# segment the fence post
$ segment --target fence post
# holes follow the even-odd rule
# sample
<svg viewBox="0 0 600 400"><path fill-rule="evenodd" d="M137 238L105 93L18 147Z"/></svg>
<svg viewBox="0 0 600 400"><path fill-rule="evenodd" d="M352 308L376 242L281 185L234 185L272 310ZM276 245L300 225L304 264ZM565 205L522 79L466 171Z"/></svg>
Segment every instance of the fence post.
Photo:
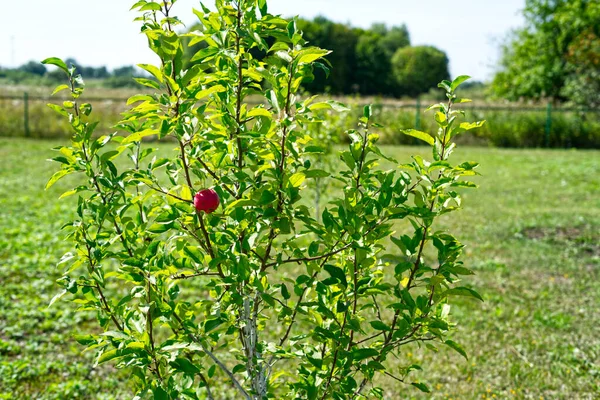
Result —
<svg viewBox="0 0 600 400"><path fill-rule="evenodd" d="M546 148L550 147L550 136L552 125L552 103L548 101L547 108L546 118L545 133L545 146Z"/></svg>
<svg viewBox="0 0 600 400"><path fill-rule="evenodd" d="M24 92L24 98L23 96L24 106L24 131L25 137L30 137L29 120L29 97L28 92Z"/></svg>
<svg viewBox="0 0 600 400"><path fill-rule="evenodd" d="M417 97L416 102L416 111L415 124L415 128L416 130L420 130L421 128L421 120L420 107L421 109L420 99L421 98Z"/></svg>

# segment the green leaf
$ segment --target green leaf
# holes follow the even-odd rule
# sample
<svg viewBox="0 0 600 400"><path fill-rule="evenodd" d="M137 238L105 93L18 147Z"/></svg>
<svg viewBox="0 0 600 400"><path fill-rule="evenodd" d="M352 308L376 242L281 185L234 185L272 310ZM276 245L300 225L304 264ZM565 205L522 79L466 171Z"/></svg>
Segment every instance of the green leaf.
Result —
<svg viewBox="0 0 600 400"><path fill-rule="evenodd" d="M277 57L288 63L291 63L293 60L289 53L286 51L277 51L275 54Z"/></svg>
<svg viewBox="0 0 600 400"><path fill-rule="evenodd" d="M190 257L193 261L199 264L203 264L203 256L202 254L197 247L189 246L185 246L183 249L184 253Z"/></svg>
<svg viewBox="0 0 600 400"><path fill-rule="evenodd" d="M471 123L465 122L464 122L459 125L459 129L462 131L466 131L482 127L485 123L487 121L483 120L485 121L479 121Z"/></svg>
<svg viewBox="0 0 600 400"><path fill-rule="evenodd" d="M153 390L153 399L156 400L169 400L170 398L168 394L163 388L159 387L158 387L154 389ZM155 4L157 3L153 3L151 4Z"/></svg>
<svg viewBox="0 0 600 400"><path fill-rule="evenodd" d="M417 388L421 391L426 393L430 393L430 390L426 384L418 382L412 382L411 385Z"/></svg>
<svg viewBox="0 0 600 400"><path fill-rule="evenodd" d="M177 357L174 361L170 362L170 365L175 369L181 371L190 375L194 375L200 373L200 368L199 368L187 359L182 357Z"/></svg>
<svg viewBox="0 0 600 400"><path fill-rule="evenodd" d="M371 321L370 324L374 329L382 331L389 331L390 329L390 327L386 324L380 321Z"/></svg>
<svg viewBox="0 0 600 400"><path fill-rule="evenodd" d="M111 360L120 356L119 355L118 356L117 349L111 349L111 350L104 352L98 357L97 364L100 364Z"/></svg>
<svg viewBox="0 0 600 400"><path fill-rule="evenodd" d="M64 90L66 90L70 88L68 85L64 84L65 85L60 85L56 87L52 93L52 95L54 95Z"/></svg>
<svg viewBox="0 0 600 400"><path fill-rule="evenodd" d="M97 338L95 336L91 335L87 334L89 335L73 335L73 338L80 344L86 346L90 345L97 342Z"/></svg>
<svg viewBox="0 0 600 400"><path fill-rule="evenodd" d="M53 174L49 181L48 182L45 187L46 190L50 188L52 186L60 179L74 171L62 169Z"/></svg>
<svg viewBox="0 0 600 400"><path fill-rule="evenodd" d="M161 70L157 67L153 65L147 64L138 64L138 66L148 72L155 77L158 81L162 83L163 81L163 75Z"/></svg>
<svg viewBox="0 0 600 400"><path fill-rule="evenodd" d="M282 283L281 286L281 294L284 299L287 300L291 298L291 296L288 290L286 285Z"/></svg>
<svg viewBox="0 0 600 400"><path fill-rule="evenodd" d="M458 352L461 355L467 360L468 360L468 358L467 354L463 348L457 343L451 340L446 340L445 343L447 345L451 348Z"/></svg>
<svg viewBox="0 0 600 400"><path fill-rule="evenodd" d="M451 91L453 92L463 83L471 78L470 76L465 75L461 75L454 79L450 86Z"/></svg>
<svg viewBox="0 0 600 400"><path fill-rule="evenodd" d="M67 292L67 290L62 290L62 291L55 295L51 300L48 306L49 307L50 307L57 301L63 297Z"/></svg>
<svg viewBox="0 0 600 400"><path fill-rule="evenodd" d="M258 0L259 9L261 14L263 17L267 15L268 11L268 9L267 0Z"/></svg>
<svg viewBox="0 0 600 400"><path fill-rule="evenodd" d="M271 118L272 118L272 114L266 109L263 107L255 107L247 113L246 117L249 118L260 116Z"/></svg>
<svg viewBox="0 0 600 400"><path fill-rule="evenodd" d="M442 293L442 297L453 296L460 296L473 297L481 301L484 301L480 294L475 291L475 290L465 287L455 287L457 288L452 288Z"/></svg>
<svg viewBox="0 0 600 400"><path fill-rule="evenodd" d="M426 142L427 143L432 146L435 144L435 140L432 136L427 133L413 129L409 129L405 130L400 131L409 136L414 137L421 140Z"/></svg>
<svg viewBox="0 0 600 400"><path fill-rule="evenodd" d="M309 64L331 53L331 51L324 50L319 48L309 48L301 50L296 57L298 65L305 63Z"/></svg>
<svg viewBox="0 0 600 400"><path fill-rule="evenodd" d="M219 318L215 319L207 320L204 325L204 328L206 332L210 332L210 331L215 329L216 328L224 322L221 318Z"/></svg>
<svg viewBox="0 0 600 400"><path fill-rule="evenodd" d="M322 178L329 177L330 173L324 170L318 169L311 169L305 173L306 178Z"/></svg>
<svg viewBox="0 0 600 400"><path fill-rule="evenodd" d="M339 281L342 285L346 287L347 285L347 280L344 271L340 268L333 265L327 264L323 268L329 273L331 277Z"/></svg>
<svg viewBox="0 0 600 400"><path fill-rule="evenodd" d="M59 114L65 117L69 117L69 113L62 107L58 105L50 103L48 103L47 106Z"/></svg>
<svg viewBox="0 0 600 400"><path fill-rule="evenodd" d="M219 52L219 49L215 47L208 47L199 51L194 55L190 61L191 62L203 62L207 60L208 58L213 56Z"/></svg>
<svg viewBox="0 0 600 400"><path fill-rule="evenodd" d="M297 29L296 20L294 19L290 21L287 26L287 27L288 36L291 40L297 31Z"/></svg>
<svg viewBox="0 0 600 400"><path fill-rule="evenodd" d="M218 93L226 91L225 87L221 85L216 85L209 88L203 90L197 93L195 97L198 101L199 100L208 96L214 93Z"/></svg>
<svg viewBox="0 0 600 400"><path fill-rule="evenodd" d="M49 65L54 65L64 71L68 74L68 68L64 61L60 59L55 57L51 57L46 59L42 61L42 64Z"/></svg>
<svg viewBox="0 0 600 400"><path fill-rule="evenodd" d="M144 78L133 78L134 80L135 81L144 86L152 88L158 90L160 89L160 84L155 81L150 79Z"/></svg>
<svg viewBox="0 0 600 400"><path fill-rule="evenodd" d="M289 177L289 182L292 187L300 187L305 180L306 178L305 174L301 172L298 172Z"/></svg>
<svg viewBox="0 0 600 400"><path fill-rule="evenodd" d="M155 135L159 133L154 129L145 129L145 130L131 134L124 139L121 144L126 144L140 141L145 137Z"/></svg>
<svg viewBox="0 0 600 400"><path fill-rule="evenodd" d="M352 352L352 356L355 361L361 361L368 358L373 357L375 357L379 355L379 351L375 349L367 348L363 348L361 349L354 349Z"/></svg>
<svg viewBox="0 0 600 400"><path fill-rule="evenodd" d="M328 100L330 101L315 103L310 105L308 108L312 111L320 110L325 109L332 109L337 112L343 112L350 111L350 108L343 104L343 103L331 100Z"/></svg>
<svg viewBox="0 0 600 400"><path fill-rule="evenodd" d="M152 101L155 99L151 96L147 95L136 95L132 96L128 99L126 104L129 105L130 105L137 102L144 101Z"/></svg>

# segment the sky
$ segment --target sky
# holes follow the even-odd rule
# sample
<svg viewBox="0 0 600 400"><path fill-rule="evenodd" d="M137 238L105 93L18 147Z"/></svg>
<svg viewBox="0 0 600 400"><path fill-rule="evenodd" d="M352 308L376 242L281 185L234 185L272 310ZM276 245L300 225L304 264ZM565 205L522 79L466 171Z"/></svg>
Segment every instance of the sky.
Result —
<svg viewBox="0 0 600 400"><path fill-rule="evenodd" d="M309 18L322 14L332 20L366 28L375 22L383 22L391 26L405 23L408 27L413 45L432 45L446 51L450 60L450 71L453 76L469 74L475 79L484 81L492 78L496 62L499 56L499 46L502 40L511 29L522 26L523 22L520 11L524 6L524 0L420 0L268 0L269 12L289 17L297 15ZM105 65L111 68L127 65L156 62L155 56L146 47L145 37L140 33L139 24L131 22L137 15L129 10L134 0L4 0L2 7L3 20L0 26L0 66L14 67L31 60L40 60L53 56L64 58L73 57L82 65L98 66ZM199 8L199 0L178 0L173 10L186 24L193 24L195 17L191 11L194 7ZM209 5L212 0L204 0Z"/></svg>

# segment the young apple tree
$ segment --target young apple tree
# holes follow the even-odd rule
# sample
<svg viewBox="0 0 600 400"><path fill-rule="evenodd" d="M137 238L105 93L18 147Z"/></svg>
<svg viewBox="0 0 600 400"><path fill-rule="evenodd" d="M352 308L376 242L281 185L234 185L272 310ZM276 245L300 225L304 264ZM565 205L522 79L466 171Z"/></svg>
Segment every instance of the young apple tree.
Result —
<svg viewBox="0 0 600 400"><path fill-rule="evenodd" d="M357 128L346 133L350 144L339 154L334 172L314 168L315 155L325 151L308 132L324 109L339 109L337 103L298 96L302 83L311 79L314 67L326 68L322 61L329 51L307 45L294 22L268 13L266 0L217 0L214 11L204 7L196 12L202 29L182 35L181 22L172 13L173 1L140 0L134 6L150 47L161 61L158 65L139 65L152 77L136 79L147 90L129 99L130 108L118 126L120 132L98 137L90 103L83 102L84 82L74 69L55 57L44 61L63 70L69 79L55 91L68 91L70 99L52 108L71 121L72 144L58 148L60 168L48 182L48 187L69 173L82 176L78 186L62 196L78 195L76 218L64 226L75 250L63 257L64 275L58 282L64 289L53 301L66 294L83 310L96 312L100 329L75 336L79 343L97 352L97 363L109 362L131 371L137 398L176 399L340 399L383 398L382 380L400 381L426 391L428 386L409 377L416 367L403 358L402 347L417 343L448 346L465 355L459 344L450 338L449 303L453 296L481 297L458 278L472 273L460 261L463 245L450 233L436 229L436 218L457 210L461 203L458 189L475 185L462 179L475 174L476 162L451 163L455 135L482 125L458 121L462 114L453 106L464 101L454 93L466 77L440 83L447 94L447 102L432 106L439 129L435 135L413 130L403 132L423 140L433 150L431 162L416 155L409 164L401 164L381 152L370 106L365 108ZM340 190L329 190L318 219L303 195L315 180L334 182ZM184 44L204 43L184 70ZM155 149L156 139L175 149L171 153Z"/></svg>

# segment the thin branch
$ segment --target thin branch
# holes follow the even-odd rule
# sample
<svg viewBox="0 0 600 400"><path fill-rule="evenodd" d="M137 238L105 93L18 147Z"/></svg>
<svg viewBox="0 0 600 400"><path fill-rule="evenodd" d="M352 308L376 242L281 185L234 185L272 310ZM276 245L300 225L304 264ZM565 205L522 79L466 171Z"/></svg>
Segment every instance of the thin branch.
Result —
<svg viewBox="0 0 600 400"><path fill-rule="evenodd" d="M214 398L211 391L210 386L206 378L202 372L199 372L199 376L205 385L205 387L207 391L207 396L208 400L214 400Z"/></svg>
<svg viewBox="0 0 600 400"><path fill-rule="evenodd" d="M214 250L211 242L210 237L205 225L204 220L204 214L201 212L197 212L200 224L201 231L205 239L206 243L206 247L209 254L214 261L215 257L216 259ZM224 278L225 276L220 263L217 263L217 269L220 277Z"/></svg>
<svg viewBox="0 0 600 400"><path fill-rule="evenodd" d="M336 255L351 247L353 243L350 243L336 250L317 256L312 257L292 258L280 262L276 262L270 263L265 265L265 269L273 266L286 264L291 263L301 263L305 262L316 261Z"/></svg>
<svg viewBox="0 0 600 400"><path fill-rule="evenodd" d="M339 352L341 345L340 347L339 343L335 350L331 370L327 379L325 386L323 395L320 400L324 400L328 394L329 387L331 383L336 366L337 361ZM348 312L346 311L344 314L344 320L341 327L340 334L340 340L341 340L347 321Z"/></svg>
<svg viewBox="0 0 600 400"><path fill-rule="evenodd" d="M85 160L89 167L89 175L98 194L102 200L104 206L108 208L108 213L112 215L112 211L109 207L109 203L103 192L100 187L95 173L91 164L91 161L88 156L85 144L82 145L82 150L84 154ZM125 237L117 222L115 215L113 213L113 225L117 234L121 241L123 246L129 255L130 257L134 257L133 252L129 246Z"/></svg>
<svg viewBox="0 0 600 400"><path fill-rule="evenodd" d="M234 197L236 197L236 195L234 191L222 182L221 177L220 177L211 169L208 166L200 157L195 158L209 174L219 185L221 187Z"/></svg>
<svg viewBox="0 0 600 400"><path fill-rule="evenodd" d="M280 179L278 191L278 200L277 204L275 222L277 221L282 211L284 202L283 188L285 173L286 154L287 133L287 125L284 125L282 129L282 135L280 145L281 153L281 157L278 168L279 169ZM266 262L270 258L273 242L277 235L274 222L272 223L270 229L268 237L264 260L260 270L262 274L267 269ZM291 96L292 92L291 90L292 80L294 75L293 70L293 63L290 63L290 67L286 99L284 110L284 119L289 117L291 109Z"/></svg>
<svg viewBox="0 0 600 400"><path fill-rule="evenodd" d="M124 332L124 326L118 321L105 297L101 287L96 280L94 288L97 290L100 297L101 303L106 313L108 314L115 325L121 332ZM82 232L83 238L85 242L85 246L87 251L87 257L90 264L92 271L96 269L96 265L92 259L91 252L91 247L89 246L85 231L85 227L86 226L82 225Z"/></svg>
<svg viewBox="0 0 600 400"><path fill-rule="evenodd" d="M216 272L202 271L204 272L200 272L188 275L184 274L176 275L172 275L169 279L176 280L180 280L191 279L196 277L205 276L220 276L220 274Z"/></svg>
<svg viewBox="0 0 600 400"><path fill-rule="evenodd" d="M190 190L194 191L189 170L189 166L187 162L187 160L184 143L180 140L178 140L180 148L181 155L179 156L181 157L185 175L186 181L190 189Z"/></svg>
<svg viewBox="0 0 600 400"><path fill-rule="evenodd" d="M238 150L238 159L237 161L239 170L241 171L243 167L243 144L240 136L241 130L241 113L242 101L243 79L243 58L241 52L241 35L240 37L242 18L242 8L241 4L238 4L237 17L236 42L236 53L239 58L237 68L237 76L238 80L236 96L236 133L235 133ZM240 198L242 193L237 193Z"/></svg>
<svg viewBox="0 0 600 400"><path fill-rule="evenodd" d="M404 380L401 379L397 377L386 371L384 371L384 374L398 381L398 382L405 383Z"/></svg>
<svg viewBox="0 0 600 400"><path fill-rule="evenodd" d="M155 191L163 194L183 202L189 203L193 203L193 201L184 199L178 196L168 192L165 190L159 187L158 188L151 185L145 182L143 183L150 188Z"/></svg>
<svg viewBox="0 0 600 400"><path fill-rule="evenodd" d="M252 400L250 396L235 377L233 373L208 349L196 335L189 331L183 322L183 321L174 311L173 315L178 322L186 332L188 336L193 342L198 344L201 348L203 352L207 354L213 361L231 380L234 385L243 396L248 400Z"/></svg>
<svg viewBox="0 0 600 400"><path fill-rule="evenodd" d="M154 337L154 328L153 321L151 313L152 308L151 303L151 288L150 271L148 271L147 279L146 298L148 304L148 308L146 312L146 327L151 347L151 356L153 360L156 373L157 376L161 382L163 381L158 360L156 356L155 344Z"/></svg>
<svg viewBox="0 0 600 400"><path fill-rule="evenodd" d="M378 333L368 337L360 340L352 344L355 345L361 344L368 341L369 341L378 337L384 334L384 332L382 331Z"/></svg>

